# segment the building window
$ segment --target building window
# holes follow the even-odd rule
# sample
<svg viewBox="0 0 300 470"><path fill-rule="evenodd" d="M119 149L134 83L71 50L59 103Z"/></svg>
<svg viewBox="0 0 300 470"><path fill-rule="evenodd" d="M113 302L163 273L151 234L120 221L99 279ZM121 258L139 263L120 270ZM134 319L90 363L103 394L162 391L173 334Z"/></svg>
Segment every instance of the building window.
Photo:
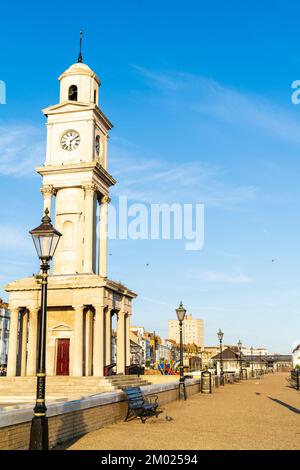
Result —
<svg viewBox="0 0 300 470"><path fill-rule="evenodd" d="M98 91L94 90L94 102L96 105L97 96L97 92Z"/></svg>
<svg viewBox="0 0 300 470"><path fill-rule="evenodd" d="M69 88L68 99L72 101L77 101L78 99L78 90L76 85L71 85Z"/></svg>

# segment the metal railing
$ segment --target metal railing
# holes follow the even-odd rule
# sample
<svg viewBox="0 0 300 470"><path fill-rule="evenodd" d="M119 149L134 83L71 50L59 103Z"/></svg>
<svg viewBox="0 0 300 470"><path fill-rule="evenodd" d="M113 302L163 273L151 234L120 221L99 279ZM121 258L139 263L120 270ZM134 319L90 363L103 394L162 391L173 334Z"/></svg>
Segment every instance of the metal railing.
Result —
<svg viewBox="0 0 300 470"><path fill-rule="evenodd" d="M139 364L132 364L130 365L125 367L125 374L128 375L144 375L145 371L145 368L140 366Z"/></svg>

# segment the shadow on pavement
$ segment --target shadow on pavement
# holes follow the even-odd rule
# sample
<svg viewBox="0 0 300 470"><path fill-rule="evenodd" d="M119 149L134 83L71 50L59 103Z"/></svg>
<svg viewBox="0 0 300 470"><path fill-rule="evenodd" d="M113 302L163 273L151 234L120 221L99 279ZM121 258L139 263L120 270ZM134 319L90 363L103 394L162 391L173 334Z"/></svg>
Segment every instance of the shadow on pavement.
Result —
<svg viewBox="0 0 300 470"><path fill-rule="evenodd" d="M275 398L269 397L267 397L271 400L287 408L291 411L297 414L300 414L300 410L282 401Z"/></svg>

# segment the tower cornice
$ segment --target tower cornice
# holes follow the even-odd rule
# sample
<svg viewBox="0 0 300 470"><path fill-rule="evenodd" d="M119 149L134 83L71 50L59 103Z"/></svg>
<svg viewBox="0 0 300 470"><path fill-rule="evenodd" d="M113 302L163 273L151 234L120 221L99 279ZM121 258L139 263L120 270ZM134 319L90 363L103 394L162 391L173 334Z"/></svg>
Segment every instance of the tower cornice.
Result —
<svg viewBox="0 0 300 470"><path fill-rule="evenodd" d="M65 102L54 105L48 107L43 109L42 111L45 116L61 114L68 113L75 113L79 111L93 111L100 120L106 124L108 130L112 129L113 125L97 105L88 103L69 101L65 101Z"/></svg>
<svg viewBox="0 0 300 470"><path fill-rule="evenodd" d="M100 178L105 182L107 186L112 186L116 184L116 180L97 162L83 162L79 163L60 165L51 165L39 167L36 168L37 173L38 173L42 176L54 175L66 173L78 173L83 172L92 171Z"/></svg>

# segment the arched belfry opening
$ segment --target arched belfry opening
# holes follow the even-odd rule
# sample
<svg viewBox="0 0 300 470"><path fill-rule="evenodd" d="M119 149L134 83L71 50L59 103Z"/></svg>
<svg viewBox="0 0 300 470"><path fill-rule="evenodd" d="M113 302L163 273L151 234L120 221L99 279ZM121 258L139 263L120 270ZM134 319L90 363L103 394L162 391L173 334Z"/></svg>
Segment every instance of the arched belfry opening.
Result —
<svg viewBox="0 0 300 470"><path fill-rule="evenodd" d="M78 101L78 89L76 85L72 85L69 87L68 98L71 101Z"/></svg>

